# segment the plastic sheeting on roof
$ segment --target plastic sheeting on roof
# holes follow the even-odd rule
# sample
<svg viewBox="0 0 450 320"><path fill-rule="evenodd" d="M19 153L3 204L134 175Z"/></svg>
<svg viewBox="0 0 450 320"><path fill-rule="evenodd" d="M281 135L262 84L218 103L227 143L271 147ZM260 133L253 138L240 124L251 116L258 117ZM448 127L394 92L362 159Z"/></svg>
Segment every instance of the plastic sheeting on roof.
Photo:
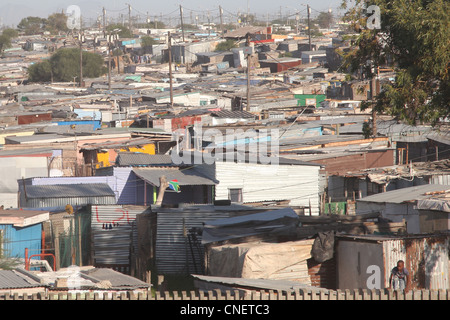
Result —
<svg viewBox="0 0 450 320"><path fill-rule="evenodd" d="M268 234L275 233L292 228L295 228L298 223L298 216L292 208L287 208L283 209L275 210L229 218L211 221L204 226L202 237L202 244L241 238L254 235Z"/></svg>
<svg viewBox="0 0 450 320"><path fill-rule="evenodd" d="M251 279L291 280L307 285L311 285L311 280L308 273L307 260L311 258L311 250L314 239L303 240L280 243L249 243L234 245L226 245L211 248L208 254L208 271L211 276L232 277Z"/></svg>
<svg viewBox="0 0 450 320"><path fill-rule="evenodd" d="M450 199L426 199L422 200L417 201L417 209L422 210L431 210L436 211L449 212L450 214Z"/></svg>

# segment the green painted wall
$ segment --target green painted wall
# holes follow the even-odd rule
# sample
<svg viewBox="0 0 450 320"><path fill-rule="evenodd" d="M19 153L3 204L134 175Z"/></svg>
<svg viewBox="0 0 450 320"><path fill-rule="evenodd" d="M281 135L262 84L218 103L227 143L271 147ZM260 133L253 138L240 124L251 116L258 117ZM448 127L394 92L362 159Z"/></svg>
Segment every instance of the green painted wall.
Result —
<svg viewBox="0 0 450 320"><path fill-rule="evenodd" d="M322 94L316 94L318 95L312 94L296 94L295 93L294 98L298 100L298 106L307 106L306 102L308 98L309 99L315 99L316 101L315 107L320 107L320 103L326 99L326 95Z"/></svg>

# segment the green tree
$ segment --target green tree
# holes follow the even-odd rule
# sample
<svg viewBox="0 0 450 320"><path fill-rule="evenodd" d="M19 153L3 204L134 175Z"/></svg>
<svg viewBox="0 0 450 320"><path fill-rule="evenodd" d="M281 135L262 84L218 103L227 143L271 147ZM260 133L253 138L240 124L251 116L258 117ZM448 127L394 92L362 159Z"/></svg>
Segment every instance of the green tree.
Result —
<svg viewBox="0 0 450 320"><path fill-rule="evenodd" d="M334 21L333 14L330 12L320 12L318 16L316 17L315 22L316 23L318 24L320 28L330 28Z"/></svg>
<svg viewBox="0 0 450 320"><path fill-rule="evenodd" d="M118 34L120 38L132 38L134 37L132 33L129 28L124 25L120 24L110 24L112 25L107 26L107 32L116 33L114 30L120 30L116 32Z"/></svg>
<svg viewBox="0 0 450 320"><path fill-rule="evenodd" d="M49 15L46 21L45 22L45 30L50 32L54 34L60 32L66 32L69 30L67 26L67 16L63 13L55 13L50 15Z"/></svg>
<svg viewBox="0 0 450 320"><path fill-rule="evenodd" d="M215 50L216 52L227 51L231 50L232 48L236 48L237 46L235 41L230 39L227 39L226 41L218 43L216 46Z"/></svg>
<svg viewBox="0 0 450 320"><path fill-rule="evenodd" d="M142 37L141 38L141 47L144 48L149 47L158 43L158 42L151 37L149 36L144 36Z"/></svg>
<svg viewBox="0 0 450 320"><path fill-rule="evenodd" d="M80 54L79 48L61 48L49 58L51 59L32 65L28 70L30 82L38 82L59 81L68 82L73 81L74 77L78 77L80 72L79 60ZM91 52L83 51L82 55L83 65L83 77L88 78L95 78L104 75L107 71L104 61L101 55Z"/></svg>
<svg viewBox="0 0 450 320"><path fill-rule="evenodd" d="M29 80L31 82L48 82L52 81L52 68L51 64L49 60L45 60L41 62L33 64L28 68Z"/></svg>
<svg viewBox="0 0 450 320"><path fill-rule="evenodd" d="M187 24L185 23L183 24L184 30L199 30L199 27L197 25L193 24ZM176 26L177 29L181 29L181 24L180 24Z"/></svg>
<svg viewBox="0 0 450 320"><path fill-rule="evenodd" d="M0 35L0 53L4 51L5 49L10 47L11 45L11 41L10 37L4 34Z"/></svg>
<svg viewBox="0 0 450 320"><path fill-rule="evenodd" d="M381 91L371 103L367 103L362 107L371 105L376 112L388 114L412 124L423 122L436 124L440 118L450 116L450 51L448 47L450 40L450 2L446 0L374 0L369 3L380 7L381 29L371 28L367 21L372 22L373 13L366 13L365 0L356 0L354 6L348 9L345 17L347 21L352 21L355 30L360 33L351 50L344 54L344 67L350 67L353 72L362 69L364 75L368 78L373 78L377 72L378 67L389 65L395 68L396 74L395 80L383 84ZM342 8L347 8L349 0L343 0Z"/></svg>
<svg viewBox="0 0 450 320"><path fill-rule="evenodd" d="M18 36L18 31L14 29L10 28L8 28L3 30L2 35L4 35L10 38L11 39L12 39Z"/></svg>
<svg viewBox="0 0 450 320"><path fill-rule="evenodd" d="M28 16L30 17L23 18L19 23L17 27L19 31L23 32L27 35L31 35L38 34L43 32L43 27L47 20L39 17Z"/></svg>

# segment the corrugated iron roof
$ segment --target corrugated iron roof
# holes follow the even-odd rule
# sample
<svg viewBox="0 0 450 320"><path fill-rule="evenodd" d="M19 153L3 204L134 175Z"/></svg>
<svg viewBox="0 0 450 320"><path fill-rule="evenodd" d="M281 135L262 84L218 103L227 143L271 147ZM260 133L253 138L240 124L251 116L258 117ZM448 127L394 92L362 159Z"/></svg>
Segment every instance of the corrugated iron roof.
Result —
<svg viewBox="0 0 450 320"><path fill-rule="evenodd" d="M132 153L122 152L117 155L116 161L116 165L121 166L174 166L170 155L160 155L162 154L153 155L142 153Z"/></svg>
<svg viewBox="0 0 450 320"><path fill-rule="evenodd" d="M236 111L222 110L220 111L216 111L212 113L212 115L221 118L250 118L255 119L255 115L249 112L245 111Z"/></svg>
<svg viewBox="0 0 450 320"><path fill-rule="evenodd" d="M81 272L91 277L100 281L108 280L111 284L112 288L121 289L143 288L147 288L151 286L150 285L136 278L116 271L112 269L106 268L97 268L86 271Z"/></svg>
<svg viewBox="0 0 450 320"><path fill-rule="evenodd" d="M225 34L225 38L241 38L246 37L247 33L253 34L258 32L265 33L267 32L267 28L265 27L261 27L245 26L247 27L242 27L238 29L228 32Z"/></svg>
<svg viewBox="0 0 450 320"><path fill-rule="evenodd" d="M86 197L109 196L115 196L114 192L108 184L98 183L100 184L77 184L55 185L39 185L27 186L25 191L27 198L58 198L81 197Z"/></svg>
<svg viewBox="0 0 450 320"><path fill-rule="evenodd" d="M39 282L27 276L26 275L15 270L0 270L0 289L10 289L27 288L42 287L46 286Z"/></svg>
<svg viewBox="0 0 450 320"><path fill-rule="evenodd" d="M159 180L161 176L165 176L168 181L174 180L178 180L179 186L196 185L213 185L217 184L217 182L203 175L194 168L187 169L183 170L175 169L143 168L134 168L133 170L136 175L142 179L155 186L158 187L161 185Z"/></svg>
<svg viewBox="0 0 450 320"><path fill-rule="evenodd" d="M425 185L417 186L390 191L377 194L373 195L357 200L358 201L368 202L387 203L402 203L408 201L420 200L425 199L430 197L430 195L426 195L426 193L439 191L450 190L450 185L425 184Z"/></svg>
<svg viewBox="0 0 450 320"><path fill-rule="evenodd" d="M144 138L131 138L126 140L118 141L109 141L98 143L90 143L86 144L81 147L81 150L95 150L104 149L123 148L141 146L149 144L154 143L154 141L150 139Z"/></svg>
<svg viewBox="0 0 450 320"><path fill-rule="evenodd" d="M330 291L329 289L315 287L300 283L300 282L288 280L259 279L247 279L241 278L221 277L211 276L197 275L193 275L193 277L201 281L211 283L215 283L219 285L227 285L233 287L253 288L257 290L275 290L293 292L297 291L301 289L311 290L313 292L322 292L326 293Z"/></svg>

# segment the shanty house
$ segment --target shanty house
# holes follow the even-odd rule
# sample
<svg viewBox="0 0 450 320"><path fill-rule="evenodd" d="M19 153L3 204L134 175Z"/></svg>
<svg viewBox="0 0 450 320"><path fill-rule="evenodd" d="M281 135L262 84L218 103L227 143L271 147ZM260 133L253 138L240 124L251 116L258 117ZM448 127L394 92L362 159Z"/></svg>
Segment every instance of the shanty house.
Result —
<svg viewBox="0 0 450 320"><path fill-rule="evenodd" d="M81 206L91 204L115 204L116 202L115 193L108 184L102 183L96 184L76 184L54 185L38 185L24 186L20 195L20 206L28 208L65 207L66 205Z"/></svg>
<svg viewBox="0 0 450 320"><path fill-rule="evenodd" d="M48 149L29 149L23 150L0 151L0 173L2 177L0 184L0 204L7 208L11 207L16 208L18 204L18 196L17 180L19 179L40 176L48 176L50 172L49 160L54 158L55 152Z"/></svg>
<svg viewBox="0 0 450 320"><path fill-rule="evenodd" d="M3 257L16 258L25 258L25 250L28 249L31 255L40 254L42 247L42 223L49 219L49 211L27 210L10 210L0 210L0 248Z"/></svg>
<svg viewBox="0 0 450 320"><path fill-rule="evenodd" d="M423 233L422 227L420 221L420 215L417 206L417 202L431 198L434 193L450 190L450 185L427 184L423 185L400 189L376 194L360 199L356 200L356 214L362 213L381 212L382 216L394 222L400 222L404 219L407 224L407 232L411 234L416 234Z"/></svg>
<svg viewBox="0 0 450 320"><path fill-rule="evenodd" d="M205 175L218 182L215 188L215 200L228 200L236 203L247 204L256 202L275 201L287 201L292 206L300 206L309 209L312 215L318 215L320 202L319 198L320 174L321 165L319 164L280 158L278 164L264 164L259 161L254 163L248 159L241 161L229 161L225 155L223 160L216 161L211 164L203 164L195 167Z"/></svg>
<svg viewBox="0 0 450 320"><path fill-rule="evenodd" d="M389 279L391 271L397 264L398 260L404 260L405 268L410 272L411 289L445 290L449 289L449 261L448 257L449 251L449 238L445 233L438 235L425 235L389 237L378 235L363 236L347 235L338 236L336 251L337 258L338 284L338 289L381 289L389 287Z"/></svg>
<svg viewBox="0 0 450 320"><path fill-rule="evenodd" d="M429 197L425 199L418 200L416 207L419 212L420 226L422 232L426 233L443 232L447 232L450 228L450 191L447 190L442 192L437 192L433 194Z"/></svg>
<svg viewBox="0 0 450 320"><path fill-rule="evenodd" d="M155 154L155 143L153 140L144 138L135 138L120 141L88 144L83 145L80 150L83 154L86 164L91 163L93 167L99 168L100 167L108 167L115 162L118 152L128 151L131 152L139 152L149 154Z"/></svg>

